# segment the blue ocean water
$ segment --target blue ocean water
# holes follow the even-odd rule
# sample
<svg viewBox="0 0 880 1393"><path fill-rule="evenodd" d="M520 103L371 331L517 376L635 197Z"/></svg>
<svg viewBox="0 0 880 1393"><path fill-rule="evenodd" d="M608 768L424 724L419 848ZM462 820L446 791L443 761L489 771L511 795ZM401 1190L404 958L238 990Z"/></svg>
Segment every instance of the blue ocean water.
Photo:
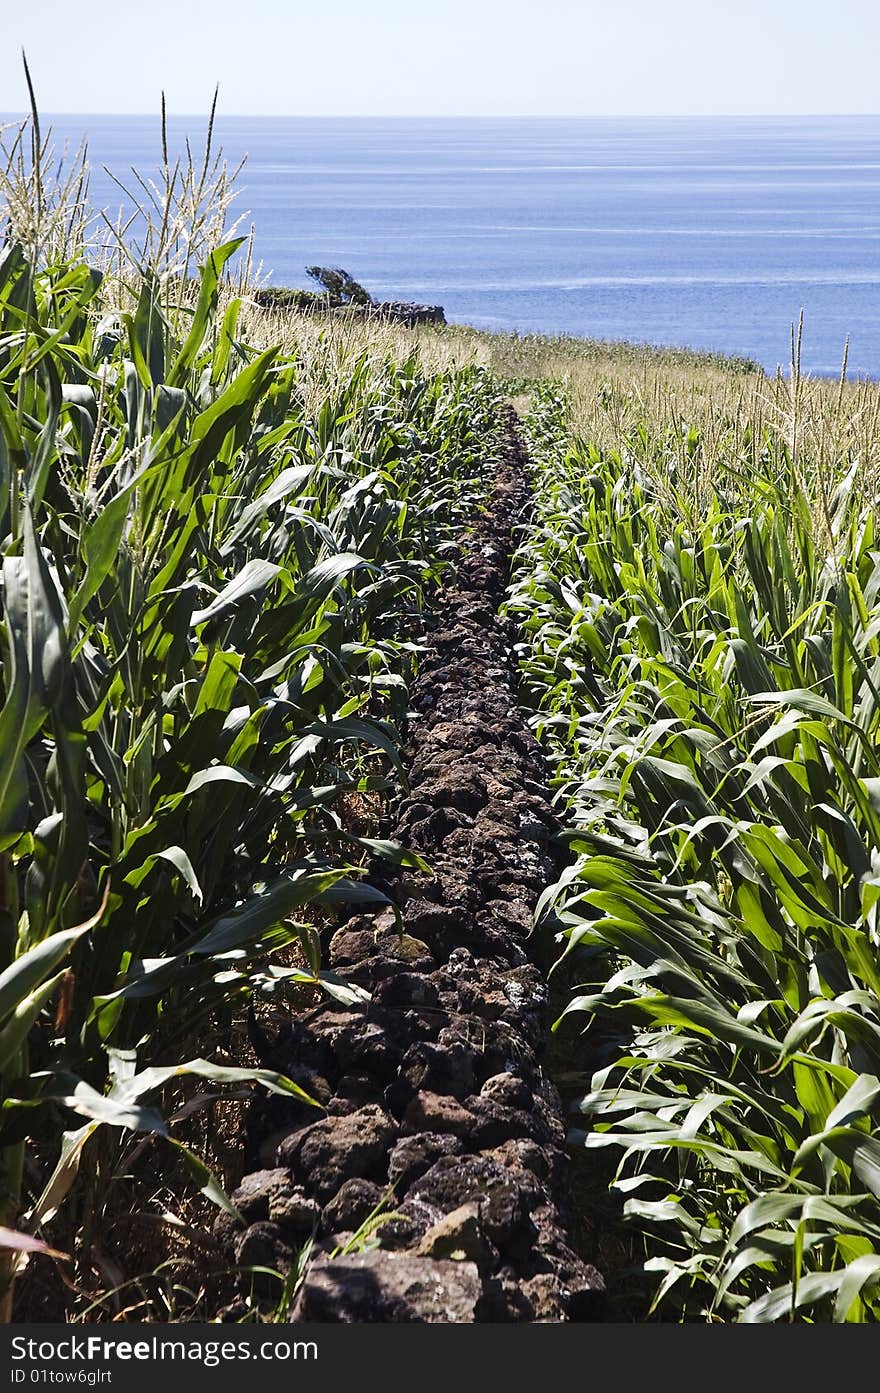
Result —
<svg viewBox="0 0 880 1393"><path fill-rule="evenodd" d="M804 367L816 374L838 373L845 337L850 336L850 372L880 377L880 120L879 116L778 118L386 119L220 118L217 133L231 163L247 154L239 206L255 222L257 255L276 284L308 284L303 267L313 263L342 265L377 295L443 304L449 319L495 329L568 334L698 347L751 356L770 369L789 363L790 324L805 310ZM121 195L99 168L105 164L124 180L130 165L147 172L157 163L160 130L154 117L49 117L59 143L88 134L93 167L93 196L115 208ZM194 118L170 122L171 145L178 148L185 133L197 144L205 123Z"/></svg>

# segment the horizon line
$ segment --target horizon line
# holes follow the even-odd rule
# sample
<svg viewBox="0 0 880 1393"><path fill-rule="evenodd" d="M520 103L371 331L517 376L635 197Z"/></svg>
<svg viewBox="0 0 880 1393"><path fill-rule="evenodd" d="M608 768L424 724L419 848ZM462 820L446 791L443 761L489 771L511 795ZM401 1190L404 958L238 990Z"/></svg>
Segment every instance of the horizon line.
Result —
<svg viewBox="0 0 880 1393"><path fill-rule="evenodd" d="M530 113L409 113L405 112L385 113L315 113L224 111L218 108L217 119L229 117L259 120L284 119L298 120L451 121L470 120L474 121L513 120L521 121L550 120L693 120L702 119L739 120L759 119L770 120L830 118L835 119L876 119L880 112L848 111L732 112L600 112L578 113L552 112ZM47 110L39 113L41 120L56 117L161 117L161 106L153 110L123 111L99 111ZM202 111L183 111L167 110L168 119L203 118L209 114L209 106ZM21 120L30 119L30 110L17 111L0 111L0 117Z"/></svg>

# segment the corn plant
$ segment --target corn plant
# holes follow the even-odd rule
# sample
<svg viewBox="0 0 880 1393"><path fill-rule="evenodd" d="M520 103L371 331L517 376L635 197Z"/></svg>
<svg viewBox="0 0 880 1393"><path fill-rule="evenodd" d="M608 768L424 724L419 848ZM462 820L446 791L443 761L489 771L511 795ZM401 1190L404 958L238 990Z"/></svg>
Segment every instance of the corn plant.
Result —
<svg viewBox="0 0 880 1393"><path fill-rule="evenodd" d="M807 486L785 434L766 430L758 470L729 459L729 495L715 493L699 507L632 456L570 438L562 401L546 392L529 422L538 505L522 546L510 606L522 625L522 670L568 824L569 866L541 905L581 986L566 1006L565 1019L591 1023L580 1049L592 1076L575 1104L574 1143L614 1154L624 1214L642 1235L659 1313L751 1322L792 1319L874 1321L880 1312L880 982L877 959L880 888L880 576L873 511L853 495L854 460L839 459L836 475Z"/></svg>
<svg viewBox="0 0 880 1393"><path fill-rule="evenodd" d="M484 484L495 389L479 371L424 375L417 362L351 361L345 378L311 410L297 360L272 347L253 349L237 332L242 303L223 291L223 273L241 244L231 240L206 257L196 298L185 284L175 305L166 282L145 269L128 298L85 261L43 265L10 240L0 251L0 655L5 700L0 715L0 1069L3 1085L1 1225L35 1231L57 1211L96 1129L167 1130L150 1096L182 1073L297 1092L294 1083L264 1071L226 1069L186 1054L202 1025L292 981L313 983L349 1002L358 992L322 969L313 911L384 899L361 878L364 853L407 859L397 847L352 834L339 813L344 794L386 788L399 767L397 734L416 648L418 607ZM44 1129L58 1113L81 1121L63 1136L42 1195L23 1216L22 1165L28 1136L53 1151ZM216 1202L229 1204L201 1161L187 1158L200 1186ZM309 966L285 967L276 955L294 943ZM4 1270L7 1293L17 1249Z"/></svg>

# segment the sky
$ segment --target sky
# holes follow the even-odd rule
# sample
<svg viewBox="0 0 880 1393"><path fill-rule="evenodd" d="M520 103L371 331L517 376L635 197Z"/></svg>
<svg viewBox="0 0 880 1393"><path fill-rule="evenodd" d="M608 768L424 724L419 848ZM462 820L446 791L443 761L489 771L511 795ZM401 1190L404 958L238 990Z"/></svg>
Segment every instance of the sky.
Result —
<svg viewBox="0 0 880 1393"><path fill-rule="evenodd" d="M157 112L163 88L171 111L180 115L207 111L215 83L220 83L220 110L227 115L611 115L873 113L880 111L880 4L875 0L552 0L336 0L91 0L72 9L70 0L34 0L26 5L4 0L4 41L0 51L0 111L20 112L28 101L19 52L25 47L42 112Z"/></svg>

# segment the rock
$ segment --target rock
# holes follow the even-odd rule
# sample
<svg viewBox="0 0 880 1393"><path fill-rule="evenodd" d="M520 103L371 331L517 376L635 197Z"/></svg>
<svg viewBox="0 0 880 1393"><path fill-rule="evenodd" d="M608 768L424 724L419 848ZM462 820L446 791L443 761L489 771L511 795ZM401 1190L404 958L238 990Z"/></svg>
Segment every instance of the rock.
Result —
<svg viewBox="0 0 880 1393"><path fill-rule="evenodd" d="M423 850L430 850L438 845L443 845L445 851L450 851L454 854L461 840L461 835L456 839L456 834L464 834L464 845L470 845L467 829L471 826L472 820L469 815L450 808L443 808L435 811L426 820L415 825L410 829L408 839L412 847Z"/></svg>
<svg viewBox="0 0 880 1393"><path fill-rule="evenodd" d="M364 920L357 920L338 930L330 941L328 956L332 967L348 969L356 966L366 966L375 979L387 976L390 971L399 971L402 963L413 970L431 971L436 965L427 944L418 938L406 933L402 934L386 928L379 932L371 921L369 927L354 927L362 924Z"/></svg>
<svg viewBox="0 0 880 1393"><path fill-rule="evenodd" d="M413 1248L427 1231L441 1216L437 1209L415 1198L409 1198L401 1204L394 1206L393 1217L384 1221L377 1231L378 1240L381 1247L390 1249Z"/></svg>
<svg viewBox="0 0 880 1393"><path fill-rule="evenodd" d="M566 1131L561 1109L555 1106L544 1097L536 1096L532 1102L531 1113L543 1138L552 1143L555 1147L562 1149L565 1144Z"/></svg>
<svg viewBox="0 0 880 1393"><path fill-rule="evenodd" d="M511 1073L501 1073L487 1079L480 1090L481 1097L491 1099L509 1108L520 1109L528 1108L531 1100L531 1093L524 1081Z"/></svg>
<svg viewBox="0 0 880 1393"><path fill-rule="evenodd" d="M312 1263L306 1275L293 1319L303 1322L366 1323L372 1322L474 1323L482 1288L476 1266L469 1261L455 1262L380 1250Z"/></svg>
<svg viewBox="0 0 880 1393"><path fill-rule="evenodd" d="M428 975L399 971L395 975L387 977L378 984L372 997L376 1005L385 1008L409 1006L419 1009L436 1009L439 1005L438 990Z"/></svg>
<svg viewBox="0 0 880 1393"><path fill-rule="evenodd" d="M425 305L406 302L387 301L378 303L373 311L383 318L412 327L421 324L445 325L446 321L443 306Z"/></svg>
<svg viewBox="0 0 880 1393"><path fill-rule="evenodd" d="M329 1077L332 1069L332 1052L307 1021L293 1017L284 1034L275 1047L273 1053L279 1056L279 1062L265 1061L271 1067L280 1067L280 1061L298 1082L304 1070L309 1075ZM315 1013L309 1013L312 1018Z"/></svg>
<svg viewBox="0 0 880 1393"><path fill-rule="evenodd" d="M228 1253L233 1253L235 1243L242 1230L241 1222L235 1218L235 1216L224 1210L218 1210L212 1225L212 1233L215 1240L221 1249Z"/></svg>
<svg viewBox="0 0 880 1393"><path fill-rule="evenodd" d="M323 1116L324 1107L314 1107L291 1095L275 1095L256 1096L248 1111L245 1123L245 1164L246 1174L261 1169L271 1169L275 1163L275 1146L281 1137L312 1124ZM289 1077L294 1077L295 1066L289 1066L282 1062L277 1067ZM275 1144L270 1146L269 1139L275 1137ZM327 1098L332 1093L327 1084Z"/></svg>
<svg viewBox="0 0 880 1393"><path fill-rule="evenodd" d="M339 1050L363 1029L366 1022L366 1009L360 1005L347 1010L337 1009L334 1003L326 1002L306 1014L310 1038L315 1042L317 1069L319 1061L323 1074L334 1083L341 1072L346 1072L346 1068L340 1064Z"/></svg>
<svg viewBox="0 0 880 1393"><path fill-rule="evenodd" d="M487 1021L478 1017L464 1014L456 1014L438 1035L438 1043L445 1046L455 1041L461 1041L474 1052L480 1075L485 1078L505 1071L509 1064L523 1058L527 1047L517 1033L504 1023Z"/></svg>
<svg viewBox="0 0 880 1393"><path fill-rule="evenodd" d="M481 850L472 833L466 828L458 828L443 836L442 843L444 852L459 859L465 860L482 854ZM461 814L445 814L444 816L450 819L455 816L462 820L466 815Z"/></svg>
<svg viewBox="0 0 880 1393"><path fill-rule="evenodd" d="M511 967L527 963L527 955L506 930L502 931L494 927L488 927L483 930L484 951L506 961ZM510 1019L509 1013L505 1012L500 1019ZM526 1034L524 1029L522 1034Z"/></svg>
<svg viewBox="0 0 880 1393"><path fill-rule="evenodd" d="M506 1141L496 1148L489 1150L488 1156L504 1168L509 1170L522 1169L529 1171L540 1180L547 1180L554 1172L554 1162L558 1157L558 1153L549 1154L534 1142L528 1139L515 1138Z"/></svg>
<svg viewBox="0 0 880 1393"><path fill-rule="evenodd" d="M408 932L433 948L450 950L468 934L468 927L461 910L422 899L411 899L405 907L405 921Z"/></svg>
<svg viewBox="0 0 880 1393"><path fill-rule="evenodd" d="M320 1206L312 1199L306 1196L301 1187L295 1187L292 1191L271 1197L269 1209L269 1219L283 1230L286 1238L291 1234L303 1239L316 1230L320 1219Z"/></svg>
<svg viewBox="0 0 880 1393"><path fill-rule="evenodd" d="M545 1025L543 1012L536 1010L525 1010L519 1007L507 1006L497 1019L501 1022L505 1022L517 1030L528 1043L532 1051L537 1053L543 1040L545 1032Z"/></svg>
<svg viewBox="0 0 880 1393"><path fill-rule="evenodd" d="M376 1021L365 1022L357 1021L352 1023L349 1030L337 1036L336 1047L337 1057L340 1070L343 1074L367 1075L378 1081L388 1084L396 1075L401 1055L383 1024Z"/></svg>
<svg viewBox="0 0 880 1393"><path fill-rule="evenodd" d="M255 1172L247 1176L233 1194L232 1199L251 1231L278 1230L284 1242L298 1244L315 1231L320 1215L320 1207L308 1197L300 1186L295 1185L289 1171L283 1168L274 1168ZM236 1242L236 1224L232 1216L221 1214L215 1223L214 1231L219 1241L228 1244Z"/></svg>
<svg viewBox="0 0 880 1393"><path fill-rule="evenodd" d="M429 804L422 802L417 799L403 799L400 805L397 821L397 829L398 835L430 817L433 810Z"/></svg>
<svg viewBox="0 0 880 1393"><path fill-rule="evenodd" d="M418 1042L407 1050L401 1062L400 1072L414 1090L422 1090L439 1094L450 1094L460 1100L473 1093L475 1086L475 1050L458 1038L445 1043Z"/></svg>
<svg viewBox="0 0 880 1393"><path fill-rule="evenodd" d="M459 1137L467 1137L474 1129L474 1115L458 1101L448 1096L420 1091L406 1108L403 1120L404 1128L411 1133L426 1132L451 1133Z"/></svg>
<svg viewBox="0 0 880 1393"><path fill-rule="evenodd" d="M445 972L455 977L473 968L474 962L472 953L466 947L457 947L450 955L445 966Z"/></svg>
<svg viewBox="0 0 880 1393"><path fill-rule="evenodd" d="M521 1254L531 1247L537 1231L529 1216L540 1195L540 1187L535 1177L525 1170L511 1176L495 1162L482 1156L443 1157L411 1186L408 1198L417 1198L447 1213L472 1200L478 1201L481 1221L486 1236L504 1254Z"/></svg>
<svg viewBox="0 0 880 1393"><path fill-rule="evenodd" d="M490 990L481 982L460 981L458 994L460 1011L489 1020L497 1020L509 1006L509 1001L501 989Z"/></svg>
<svg viewBox="0 0 880 1393"><path fill-rule="evenodd" d="M564 1319L566 1311L564 1297L565 1293L559 1280L554 1274L541 1273L523 1282L521 1288L522 1294L530 1304L533 1320L540 1323L558 1322Z"/></svg>
<svg viewBox="0 0 880 1393"><path fill-rule="evenodd" d="M442 1157L461 1154L463 1147L461 1140L454 1135L428 1132L421 1132L401 1138L391 1153L388 1171L389 1180L399 1194L405 1194L412 1184Z"/></svg>
<svg viewBox="0 0 880 1393"><path fill-rule="evenodd" d="M460 764L450 764L432 780L424 781L419 790L419 798L438 808L451 807L469 814L477 813L486 803L486 784L476 769Z"/></svg>
<svg viewBox="0 0 880 1393"><path fill-rule="evenodd" d="M428 964L432 967L436 965L428 945L422 940L405 932L389 944L387 950L390 956L398 959L414 967Z"/></svg>
<svg viewBox="0 0 880 1393"><path fill-rule="evenodd" d="M325 1232L334 1232L342 1230L356 1232L382 1201L383 1191L379 1186L370 1181L355 1177L344 1182L335 1196L323 1209L322 1220Z"/></svg>
<svg viewBox="0 0 880 1393"><path fill-rule="evenodd" d="M292 1181L289 1171L283 1168L273 1168L260 1170L247 1175L231 1196L233 1203L248 1223L268 1218L271 1201L292 1189Z"/></svg>
<svg viewBox="0 0 880 1393"><path fill-rule="evenodd" d="M498 1259L498 1253L487 1240L480 1219L478 1203L471 1201L446 1215L431 1227L423 1236L416 1250L419 1255L437 1258L449 1258L457 1261L468 1260L473 1261L481 1271L488 1271Z"/></svg>
<svg viewBox="0 0 880 1393"><path fill-rule="evenodd" d="M261 1221L253 1224L239 1236L234 1245L235 1261L240 1267L258 1267L269 1268L285 1273L290 1270L295 1256L293 1247L287 1243L279 1225Z"/></svg>
<svg viewBox="0 0 880 1393"><path fill-rule="evenodd" d="M448 1213L472 1199L480 1199L500 1184L510 1183L504 1169L495 1162L483 1157L450 1155L441 1158L410 1186L407 1198L416 1198L435 1207L442 1213Z"/></svg>
<svg viewBox="0 0 880 1393"><path fill-rule="evenodd" d="M292 1170L301 1180L306 1189L325 1203L335 1195L344 1181L353 1177L381 1180L386 1156L396 1138L396 1125L387 1113L375 1105L369 1105L346 1115L327 1118L293 1134L282 1141L277 1150L278 1161Z"/></svg>
<svg viewBox="0 0 880 1393"><path fill-rule="evenodd" d="M376 934L373 928L356 928L346 925L337 931L331 939L328 952L329 962L334 967L346 967L371 957L377 950Z"/></svg>
<svg viewBox="0 0 880 1393"><path fill-rule="evenodd" d="M606 1291L604 1279L598 1270L590 1264L580 1262L580 1274L576 1278L568 1274L563 1282L563 1302L565 1313L569 1320L586 1322L600 1320L604 1308Z"/></svg>
<svg viewBox="0 0 880 1393"><path fill-rule="evenodd" d="M328 1111L350 1112L371 1103L381 1102L382 1088L370 1075L360 1074L345 1074L340 1079L337 1085L335 1101L343 1100L352 1106L337 1109L328 1103Z"/></svg>
<svg viewBox="0 0 880 1393"><path fill-rule="evenodd" d="M503 1323L513 1323L529 1322L534 1319L534 1309L524 1293L520 1277L511 1269L505 1268L498 1274L484 1280L484 1295L479 1310L478 1318L484 1322Z"/></svg>
<svg viewBox="0 0 880 1393"><path fill-rule="evenodd" d="M480 1213L485 1232L498 1249L505 1254L522 1255L532 1248L537 1230L529 1216L529 1193L512 1179L496 1186L481 1204Z"/></svg>
<svg viewBox="0 0 880 1393"><path fill-rule="evenodd" d="M486 906L486 912L496 923L505 925L510 933L514 933L521 939L527 939L533 931L533 914L528 903L511 898L503 900L490 900ZM541 979L542 988L546 991L546 987Z"/></svg>
<svg viewBox="0 0 880 1393"><path fill-rule="evenodd" d="M503 975L503 989L511 1005L520 1008L541 1012L545 1009L548 993L547 985L532 963L506 971Z"/></svg>
<svg viewBox="0 0 880 1393"><path fill-rule="evenodd" d="M495 614L508 579L511 529L527 497L521 455L514 444L500 465L493 506L480 516L444 581L425 631L404 754L410 790L390 811L388 832L405 846L423 849L432 869L401 868L397 875L373 866L403 914L404 936L395 910L358 914L327 934L330 964L366 990L370 1002L346 1012L323 998L276 1038L254 1030L258 1057L275 1068L312 1072L323 1115L256 1100L250 1110L249 1155L265 1159L266 1174L249 1181L242 1198L250 1227L244 1235L222 1219L225 1251L261 1252L277 1269L320 1221L296 1318L323 1321L563 1321L595 1318L601 1301L601 1279L568 1245L564 1110L539 1065L546 1027L547 984L534 962L533 909L553 873L555 818L542 777L542 753L517 707L515 689L516 621ZM394 1215L377 1226L370 1251L332 1257L340 1240L354 1235L389 1192Z"/></svg>
<svg viewBox="0 0 880 1393"><path fill-rule="evenodd" d="M515 1138L534 1138L537 1131L536 1122L528 1111L506 1107L494 1098L479 1096L466 1101L471 1114L471 1139L475 1150L491 1149L500 1145L507 1140Z"/></svg>

